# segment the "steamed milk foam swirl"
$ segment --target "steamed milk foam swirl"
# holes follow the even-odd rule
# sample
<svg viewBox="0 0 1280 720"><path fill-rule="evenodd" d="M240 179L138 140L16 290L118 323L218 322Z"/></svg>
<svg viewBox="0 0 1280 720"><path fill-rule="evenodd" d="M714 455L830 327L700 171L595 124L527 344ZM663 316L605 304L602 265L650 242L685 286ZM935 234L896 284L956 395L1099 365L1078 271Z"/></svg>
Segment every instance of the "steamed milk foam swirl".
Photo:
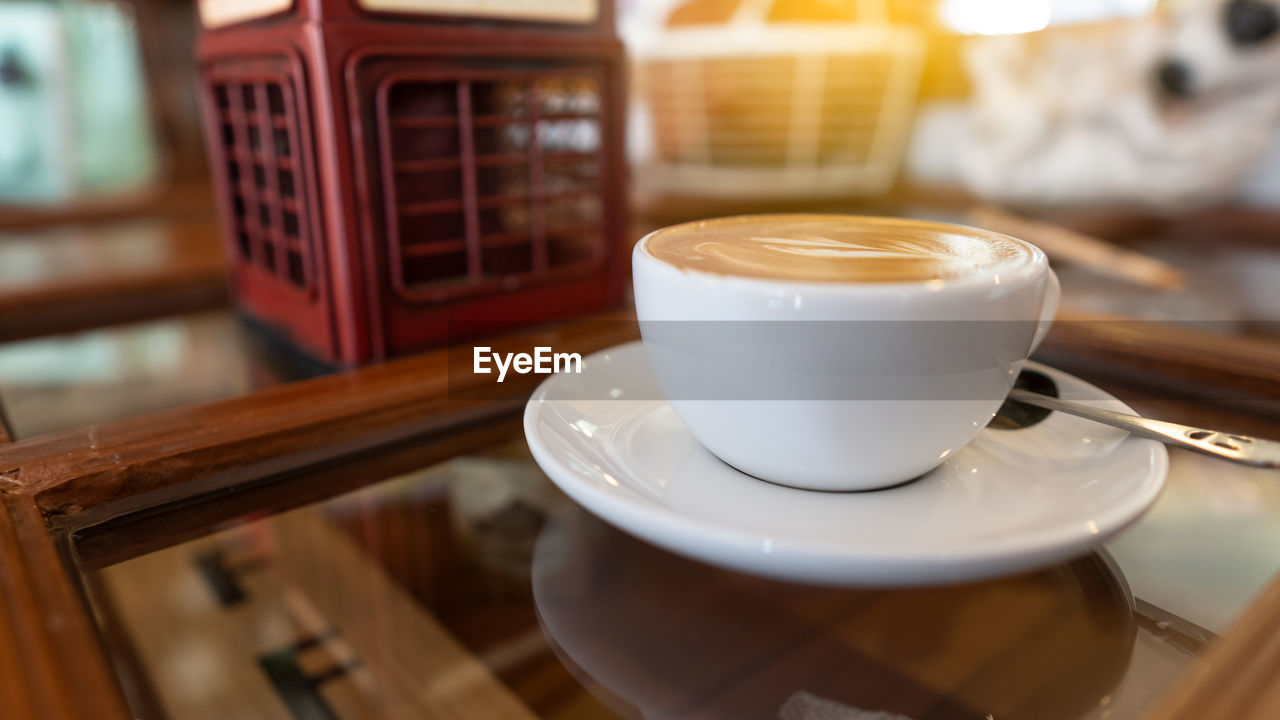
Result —
<svg viewBox="0 0 1280 720"><path fill-rule="evenodd" d="M1033 250L1012 238L923 221L836 215L797 214L742 216L688 223L661 230L648 238L645 248L649 254L678 268L731 276L821 282L911 282L949 279L1026 263L1033 259Z"/></svg>

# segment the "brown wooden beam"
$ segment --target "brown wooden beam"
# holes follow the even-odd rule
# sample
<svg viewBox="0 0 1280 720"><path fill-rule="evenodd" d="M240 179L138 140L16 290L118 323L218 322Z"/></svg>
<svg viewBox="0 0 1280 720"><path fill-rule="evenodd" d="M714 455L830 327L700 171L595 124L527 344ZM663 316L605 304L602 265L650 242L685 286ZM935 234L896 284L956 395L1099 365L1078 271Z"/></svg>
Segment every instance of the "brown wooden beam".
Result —
<svg viewBox="0 0 1280 720"><path fill-rule="evenodd" d="M111 325L159 318L185 313L224 308L230 304L225 268L219 265L182 272L161 271L42 286L28 291L0 292L0 342L8 342L47 335L75 332Z"/></svg>
<svg viewBox="0 0 1280 720"><path fill-rule="evenodd" d="M0 342L10 341L227 306L230 302L227 286L227 270L218 228L210 211L196 217L142 219L93 227L61 226L28 231L0 232L0 264L35 253L42 260L30 273L21 275L0 287Z"/></svg>
<svg viewBox="0 0 1280 720"><path fill-rule="evenodd" d="M246 486L222 490L151 511L120 517L80 531L75 543L76 556L82 570L94 570L200 537L230 521L250 515L275 514L313 503L468 453L492 447L519 435L522 420L517 412L506 418L462 425L434 435L408 438L397 443L346 456L317 468L307 468Z"/></svg>
<svg viewBox="0 0 1280 720"><path fill-rule="evenodd" d="M31 497L0 492L0 704L5 716L20 719L96 718L124 720L131 717L94 629L92 620ZM2 407L0 406L0 445L10 442Z"/></svg>
<svg viewBox="0 0 1280 720"><path fill-rule="evenodd" d="M109 517L320 464L346 456L467 423L511 415L521 407L541 377L533 375L510 377L503 384L470 373L470 345L455 349L452 374L448 349L344 373L271 388L248 396L22 440L0 450L0 490L33 495L40 511L52 522L67 529L103 521ZM549 346L560 352L589 353L638 336L629 312L517 332L487 341L496 352L526 352L537 346Z"/></svg>
<svg viewBox="0 0 1280 720"><path fill-rule="evenodd" d="M126 719L131 717L109 664L98 641L91 618L69 576L32 497L0 492L0 704L6 718L49 720L77 718Z"/></svg>

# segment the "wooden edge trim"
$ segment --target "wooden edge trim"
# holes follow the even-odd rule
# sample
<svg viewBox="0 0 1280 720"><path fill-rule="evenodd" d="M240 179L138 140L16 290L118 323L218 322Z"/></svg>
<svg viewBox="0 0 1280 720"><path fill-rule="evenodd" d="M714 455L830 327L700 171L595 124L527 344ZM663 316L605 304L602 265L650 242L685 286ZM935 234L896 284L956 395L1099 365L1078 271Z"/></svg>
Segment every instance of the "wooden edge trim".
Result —
<svg viewBox="0 0 1280 720"><path fill-rule="evenodd" d="M64 529L102 520L111 513L130 512L313 465L466 422L508 414L525 402L541 375L508 376L503 384L470 372L469 344L358 370L270 388L248 396L22 440L0 448L0 493L31 495L46 518ZM497 352L528 352L538 345L583 355L638 336L638 328L628 311L513 333L482 342ZM451 378L449 353L455 353Z"/></svg>
<svg viewBox="0 0 1280 720"><path fill-rule="evenodd" d="M10 718L101 718L105 720L124 720L132 717L108 660L94 630L93 621L31 496L0 495L0 706ZM3 410L0 406L0 446L10 441Z"/></svg>
<svg viewBox="0 0 1280 720"><path fill-rule="evenodd" d="M0 707L5 708L5 717L41 719L78 718L126 719L132 717L94 629L93 621L64 565L40 513L31 497L0 494Z"/></svg>
<svg viewBox="0 0 1280 720"><path fill-rule="evenodd" d="M1206 718L1230 718L1234 720L1270 720L1280 717L1280 686L1277 682L1280 671L1280 578L1276 578L1263 592L1253 604L1209 650L1199 663L1192 668L1173 691L1145 716L1151 720L1202 720Z"/></svg>
<svg viewBox="0 0 1280 720"><path fill-rule="evenodd" d="M433 436L408 438L395 444L345 456L321 467L305 469L231 490L221 490L174 505L117 518L80 530L75 539L76 556L80 569L93 570L197 538L244 518L274 514L317 502L418 469L504 442L519 433L523 423L518 413L512 413L504 419L484 421L454 428Z"/></svg>

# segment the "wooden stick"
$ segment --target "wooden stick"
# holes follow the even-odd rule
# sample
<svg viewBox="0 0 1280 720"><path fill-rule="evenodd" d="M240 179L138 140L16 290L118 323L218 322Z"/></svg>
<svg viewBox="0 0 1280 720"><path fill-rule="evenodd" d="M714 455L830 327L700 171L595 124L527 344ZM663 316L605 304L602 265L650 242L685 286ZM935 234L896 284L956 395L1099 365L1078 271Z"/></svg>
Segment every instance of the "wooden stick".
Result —
<svg viewBox="0 0 1280 720"><path fill-rule="evenodd" d="M1147 287L1170 291L1183 289L1187 282L1183 271L1155 258L1124 249L1100 239L1049 223L1023 218L996 207L983 205L972 208L967 214L967 220L970 224L1023 239L1038 246L1052 258L1082 265L1099 274Z"/></svg>

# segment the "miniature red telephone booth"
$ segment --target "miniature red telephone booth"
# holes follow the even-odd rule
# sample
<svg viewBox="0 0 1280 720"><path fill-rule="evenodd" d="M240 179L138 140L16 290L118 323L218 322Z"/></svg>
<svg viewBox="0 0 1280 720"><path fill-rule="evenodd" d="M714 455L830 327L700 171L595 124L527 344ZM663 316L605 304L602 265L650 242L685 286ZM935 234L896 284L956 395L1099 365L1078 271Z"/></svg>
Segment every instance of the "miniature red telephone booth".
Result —
<svg viewBox="0 0 1280 720"><path fill-rule="evenodd" d="M621 301L627 270L624 137L624 58L607 0L199 0L203 30L198 50L206 119L206 134L237 298L244 309L316 358L352 366L442 343L458 328L530 323L590 312Z"/></svg>

